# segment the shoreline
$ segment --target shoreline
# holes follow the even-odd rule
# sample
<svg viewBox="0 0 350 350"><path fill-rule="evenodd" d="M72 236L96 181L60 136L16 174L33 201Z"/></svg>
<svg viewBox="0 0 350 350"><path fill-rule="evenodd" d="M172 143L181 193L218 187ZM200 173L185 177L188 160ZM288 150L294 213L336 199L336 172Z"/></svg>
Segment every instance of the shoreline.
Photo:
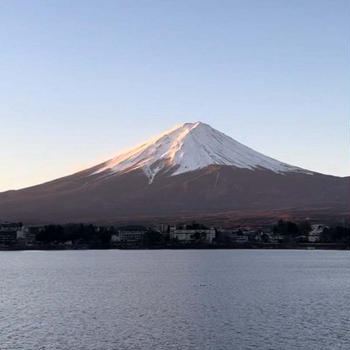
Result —
<svg viewBox="0 0 350 350"><path fill-rule="evenodd" d="M51 245L23 247L0 247L0 251L59 251L90 250L235 250L239 249L250 250L324 250L340 250L349 251L350 247L347 245L332 243L322 243L318 244L301 244L297 245L277 244L269 244L263 245L251 244L229 245L194 245L186 244L181 245L147 246L149 247L134 245L115 246L105 245L87 245L68 247L70 246Z"/></svg>

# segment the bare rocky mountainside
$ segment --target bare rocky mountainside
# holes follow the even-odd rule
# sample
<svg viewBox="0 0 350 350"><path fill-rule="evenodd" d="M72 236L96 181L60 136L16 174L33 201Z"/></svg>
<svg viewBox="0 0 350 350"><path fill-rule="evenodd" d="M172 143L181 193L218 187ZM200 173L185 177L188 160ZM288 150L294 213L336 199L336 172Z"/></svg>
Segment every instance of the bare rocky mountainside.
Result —
<svg viewBox="0 0 350 350"><path fill-rule="evenodd" d="M136 222L160 222L198 219L222 223L251 219L267 220L285 216L292 217L320 217L339 218L348 217L350 212L349 194L350 178L325 175L283 163L252 150L206 124L198 122L182 124L106 162L69 176L28 188L0 193L0 220L17 221L28 223L57 223L80 222L105 223Z"/></svg>

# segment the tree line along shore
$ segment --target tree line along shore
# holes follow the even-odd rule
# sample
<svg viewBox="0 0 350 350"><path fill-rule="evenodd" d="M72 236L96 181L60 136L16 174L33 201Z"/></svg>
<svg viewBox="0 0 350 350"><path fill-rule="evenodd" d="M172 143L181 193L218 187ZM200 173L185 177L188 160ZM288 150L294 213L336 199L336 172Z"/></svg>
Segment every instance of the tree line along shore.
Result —
<svg viewBox="0 0 350 350"><path fill-rule="evenodd" d="M241 226L230 228L210 227L194 222L187 224L172 225L162 224L149 227L140 225L114 226L99 226L91 224L39 225L24 225L20 223L0 223L0 250L29 249L137 249L190 248L194 249L209 248L236 248L257 249L262 248L297 249L350 249L350 227L346 225L337 225L329 226L319 223L311 223L307 221L298 222L279 220L275 225L271 226L252 228L248 226Z"/></svg>

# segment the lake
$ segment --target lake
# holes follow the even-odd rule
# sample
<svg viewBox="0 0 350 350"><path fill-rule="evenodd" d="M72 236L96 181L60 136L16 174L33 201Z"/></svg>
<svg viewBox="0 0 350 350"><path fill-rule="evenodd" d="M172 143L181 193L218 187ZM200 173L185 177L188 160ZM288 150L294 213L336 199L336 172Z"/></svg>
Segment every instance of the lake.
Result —
<svg viewBox="0 0 350 350"><path fill-rule="evenodd" d="M350 345L350 264L348 251L254 250L87 250L83 251L26 251L0 252L0 349L49 350L59 350L188 349L208 350L243 349L311 349L348 349Z"/></svg>

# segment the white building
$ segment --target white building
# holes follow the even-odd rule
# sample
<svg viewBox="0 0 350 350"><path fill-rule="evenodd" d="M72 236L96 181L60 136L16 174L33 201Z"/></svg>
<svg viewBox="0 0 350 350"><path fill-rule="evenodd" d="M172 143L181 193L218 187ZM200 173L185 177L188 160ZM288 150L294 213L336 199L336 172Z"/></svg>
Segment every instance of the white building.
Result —
<svg viewBox="0 0 350 350"><path fill-rule="evenodd" d="M9 246L13 245L17 243L17 236L16 231L20 228L20 224L14 223L3 223L1 224L0 225L0 246Z"/></svg>
<svg viewBox="0 0 350 350"><path fill-rule="evenodd" d="M41 232L45 229L45 227L41 225L34 225L28 226L22 225L17 231L17 239L20 240L25 241L26 244L31 244L35 242L37 234Z"/></svg>
<svg viewBox="0 0 350 350"><path fill-rule="evenodd" d="M130 242L131 243L139 243L143 241L145 235L148 230L146 227L139 225L130 225L126 226L120 227L119 228L111 237L111 242L114 243L122 242L126 243Z"/></svg>
<svg viewBox="0 0 350 350"><path fill-rule="evenodd" d="M180 228L176 228L176 226L171 226L169 235L171 240L177 240L181 242L191 242L200 241L208 243L212 243L216 235L215 230L214 228L192 228L191 225L188 229L186 224L184 226Z"/></svg>
<svg viewBox="0 0 350 350"><path fill-rule="evenodd" d="M320 235L323 233L324 229L328 228L329 227L321 224L314 224L312 225L311 226L311 230L308 235L308 241L313 243L321 241L320 240Z"/></svg>
<svg viewBox="0 0 350 350"><path fill-rule="evenodd" d="M140 241L143 239L145 232L143 231L120 231L119 233L119 237L120 241L131 242L135 242Z"/></svg>

